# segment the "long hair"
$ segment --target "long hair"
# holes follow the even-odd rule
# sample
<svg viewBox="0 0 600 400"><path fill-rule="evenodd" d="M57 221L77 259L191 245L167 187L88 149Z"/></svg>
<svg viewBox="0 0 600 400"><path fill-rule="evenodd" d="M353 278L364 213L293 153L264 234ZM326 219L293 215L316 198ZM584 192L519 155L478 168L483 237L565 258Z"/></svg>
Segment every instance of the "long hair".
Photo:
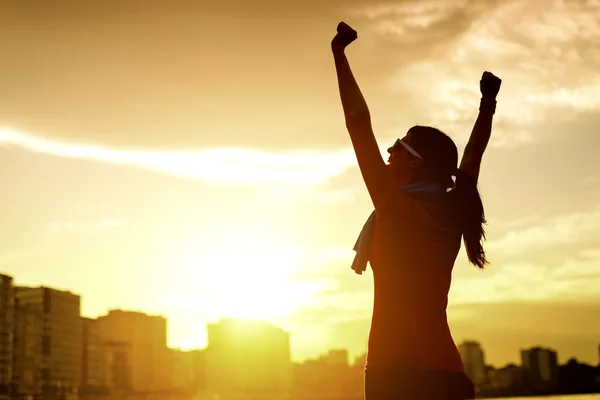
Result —
<svg viewBox="0 0 600 400"><path fill-rule="evenodd" d="M441 182L446 189L451 189L447 195L462 235L469 261L479 268L484 268L488 263L482 243L486 239L485 229L486 219L482 200L475 181L473 177L457 169L458 157L457 147L451 138L436 128L425 126L415 126L409 130L411 137L410 145L423 157L423 164L416 170L415 179ZM455 182L451 177L456 176Z"/></svg>
<svg viewBox="0 0 600 400"><path fill-rule="evenodd" d="M486 239L485 227L486 221L483 203L474 178L458 169L456 175L456 185L454 191L456 191L457 203L462 222L463 241L464 241L469 261L479 268L484 268L488 262L482 242Z"/></svg>

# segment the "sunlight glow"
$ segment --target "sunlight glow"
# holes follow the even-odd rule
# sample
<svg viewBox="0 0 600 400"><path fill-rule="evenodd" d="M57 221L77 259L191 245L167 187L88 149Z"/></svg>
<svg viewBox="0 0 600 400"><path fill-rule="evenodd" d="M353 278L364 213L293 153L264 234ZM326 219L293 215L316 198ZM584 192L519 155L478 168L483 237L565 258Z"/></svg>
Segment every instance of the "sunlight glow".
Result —
<svg viewBox="0 0 600 400"><path fill-rule="evenodd" d="M204 278L208 287L211 313L221 318L230 317L236 318L270 320L287 316L299 307L312 299L315 289L311 283L296 280L292 277L299 266L300 255L299 250L286 246L275 239L248 236L233 238L214 249L214 255L210 263L210 267L205 270Z"/></svg>
<svg viewBox="0 0 600 400"><path fill-rule="evenodd" d="M273 183L295 185L310 185L321 184L332 178L341 174L349 167L354 167L356 163L353 152L349 150L342 150L335 152L325 152L316 150L302 151L292 151L275 153L241 148L216 148L189 152L124 151L92 145L79 145L57 142L23 134L14 130L0 127L0 145L12 145L43 153L73 158L87 159L146 168L183 177L213 182L226 182L241 183L253 185Z"/></svg>

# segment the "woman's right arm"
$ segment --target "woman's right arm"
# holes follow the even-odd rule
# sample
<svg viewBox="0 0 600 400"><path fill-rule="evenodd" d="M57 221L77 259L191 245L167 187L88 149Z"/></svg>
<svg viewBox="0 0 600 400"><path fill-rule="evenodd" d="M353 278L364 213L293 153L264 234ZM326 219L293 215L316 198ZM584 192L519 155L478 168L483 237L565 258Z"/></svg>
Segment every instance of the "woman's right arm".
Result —
<svg viewBox="0 0 600 400"><path fill-rule="evenodd" d="M338 26L336 35L332 42L332 49L338 82L339 91L346 124L357 159L359 167L367 188L376 210L380 211L388 205L390 196L396 191L396 182L390 170L383 159L373 132L370 114L367 104L351 70L348 60L345 54L345 48L357 38L357 33L349 26L342 22Z"/></svg>
<svg viewBox="0 0 600 400"><path fill-rule="evenodd" d="M487 71L483 73L480 85L482 96L479 114L475 123L471 134L463 155L459 169L463 172L469 175L477 182L483 155L488 145L492 129L493 116L495 112L496 102L496 97L499 91L501 83L500 79Z"/></svg>

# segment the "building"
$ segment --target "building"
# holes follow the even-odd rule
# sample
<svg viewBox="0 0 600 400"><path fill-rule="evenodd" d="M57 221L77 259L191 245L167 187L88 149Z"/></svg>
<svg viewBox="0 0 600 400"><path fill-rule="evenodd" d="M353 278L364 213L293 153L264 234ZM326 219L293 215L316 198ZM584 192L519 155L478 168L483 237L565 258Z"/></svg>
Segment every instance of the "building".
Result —
<svg viewBox="0 0 600 400"><path fill-rule="evenodd" d="M175 349L170 349L171 359L171 363L173 371L173 388L177 390L185 390L190 388L193 384L193 361L190 356L190 352L187 352Z"/></svg>
<svg viewBox="0 0 600 400"><path fill-rule="evenodd" d="M367 353L356 356L354 359L354 361L350 368L349 381L349 389L352 397L364 398L364 378L367 355Z"/></svg>
<svg viewBox="0 0 600 400"><path fill-rule="evenodd" d="M34 307L21 305L18 300L15 303L15 331L13 369L13 389L15 398L28 398L40 396L42 390L41 379L42 347L42 342L43 322L42 313Z"/></svg>
<svg viewBox="0 0 600 400"><path fill-rule="evenodd" d="M102 343L102 347L107 359L106 363L108 370L107 382L108 390L115 395L124 395L132 392L133 387L132 382L131 350L131 344L128 342L111 341Z"/></svg>
<svg viewBox="0 0 600 400"><path fill-rule="evenodd" d="M101 337L104 342L114 343L118 342L122 344L128 343L130 347L128 351L128 363L130 370L130 387L133 392L152 392L168 390L172 388L172 376L169 351L167 347L167 323L165 318L161 316L153 316L138 312L118 310L110 310L108 315L99 317L98 322Z"/></svg>
<svg viewBox="0 0 600 400"><path fill-rule="evenodd" d="M43 320L41 312L34 307L21 305L18 300L15 302L14 323L13 385L13 399L37 398L41 393L42 388L41 381L42 347Z"/></svg>
<svg viewBox="0 0 600 400"><path fill-rule="evenodd" d="M42 391L45 397L76 398L78 395L82 369L82 326L80 314L80 296L67 291L62 291L45 287L15 287L15 297L21 306L28 308L41 315L42 334L40 338L41 346L40 368Z"/></svg>
<svg viewBox="0 0 600 400"><path fill-rule="evenodd" d="M223 396L263 396L267 397L289 395L292 383L292 366L290 352L290 338L289 333L267 322L228 319L207 326L208 336L208 345L206 351L206 366L207 390L212 393Z"/></svg>
<svg viewBox="0 0 600 400"><path fill-rule="evenodd" d="M10 395L10 390L13 379L13 341L14 319L14 290L12 277L0 274L0 399L7 399Z"/></svg>
<svg viewBox="0 0 600 400"><path fill-rule="evenodd" d="M82 372L81 389L80 393L84 395L98 395L106 392L108 388L109 371L108 364L108 356L102 343L98 321L94 319L82 317L82 334L83 338L82 343L83 348L82 353Z"/></svg>
<svg viewBox="0 0 600 400"><path fill-rule="evenodd" d="M458 346L464 367L465 372L475 385L480 387L487 383L487 378L485 360L484 352L479 342L473 341L465 341Z"/></svg>
<svg viewBox="0 0 600 400"><path fill-rule="evenodd" d="M523 376L522 368L513 364L509 364L501 368L497 369L492 368L488 373L489 386L493 389L503 389L515 387L520 387L522 384L522 374Z"/></svg>
<svg viewBox="0 0 600 400"><path fill-rule="evenodd" d="M294 365L294 380L293 393L292 397L300 399L313 399L316 392L324 398L363 398L364 364L357 368L349 366L348 361L348 354L347 350L331 350L315 359L307 360L300 364Z"/></svg>
<svg viewBox="0 0 600 400"><path fill-rule="evenodd" d="M557 352L551 349L536 347L524 350L521 350L521 357L525 383L533 389L541 391L548 391L556 389L559 383L559 370L558 365Z"/></svg>
<svg viewBox="0 0 600 400"><path fill-rule="evenodd" d="M337 366L341 366L348 367L348 351L345 349L330 349L322 358L328 365Z"/></svg>
<svg viewBox="0 0 600 400"><path fill-rule="evenodd" d="M173 376L173 389L186 392L197 392L200 388L200 379L198 367L198 359L202 353L201 351L184 351L173 349L171 349Z"/></svg>

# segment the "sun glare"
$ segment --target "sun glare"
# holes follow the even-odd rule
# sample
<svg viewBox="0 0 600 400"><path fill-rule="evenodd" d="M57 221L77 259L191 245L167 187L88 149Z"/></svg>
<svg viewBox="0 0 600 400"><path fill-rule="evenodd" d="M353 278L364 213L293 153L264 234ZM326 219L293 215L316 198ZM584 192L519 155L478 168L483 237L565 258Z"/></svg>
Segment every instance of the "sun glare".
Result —
<svg viewBox="0 0 600 400"><path fill-rule="evenodd" d="M231 238L215 254L219 254L207 278L210 282L211 311L221 317L228 317L248 319L274 319L287 316L303 303L311 299L310 289L304 282L294 281L293 276L295 269L299 267L300 254L297 250L279 243L274 239L253 237Z"/></svg>

